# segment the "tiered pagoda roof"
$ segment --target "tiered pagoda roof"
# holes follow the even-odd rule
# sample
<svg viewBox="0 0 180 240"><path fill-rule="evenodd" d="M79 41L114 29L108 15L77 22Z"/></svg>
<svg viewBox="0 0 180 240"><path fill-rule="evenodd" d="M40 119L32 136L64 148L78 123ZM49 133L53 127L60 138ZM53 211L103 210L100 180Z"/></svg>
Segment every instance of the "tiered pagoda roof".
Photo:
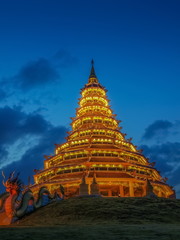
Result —
<svg viewBox="0 0 180 240"><path fill-rule="evenodd" d="M95 173L97 183L100 189L100 193L105 196L144 196L146 193L147 178L151 183L155 194L159 196L168 197L174 193L172 189L164 180L159 173L142 153L132 144L131 139L125 140L125 134L121 133L119 125L120 121L118 121L109 104L109 101L106 94L107 90L100 84L94 70L94 64L92 61L92 66L88 82L81 90L81 97L79 100L79 106L76 110L76 116L71 120L72 131L69 132L65 143L60 145L56 145L55 155L45 159L44 164L44 169L37 172L34 177L36 183L32 188L35 192L40 186L45 185L52 191L58 189L60 184L66 188L67 194L72 196L77 194L83 176L85 175L87 184L91 183Z"/></svg>

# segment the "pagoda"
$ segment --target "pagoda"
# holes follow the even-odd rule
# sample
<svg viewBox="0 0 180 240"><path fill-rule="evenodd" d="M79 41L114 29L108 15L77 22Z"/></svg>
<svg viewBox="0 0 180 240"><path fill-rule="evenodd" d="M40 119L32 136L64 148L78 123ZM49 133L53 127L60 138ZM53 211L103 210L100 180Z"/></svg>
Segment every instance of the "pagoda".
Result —
<svg viewBox="0 0 180 240"><path fill-rule="evenodd" d="M93 61L88 83L81 89L81 97L79 100L79 106L76 110L76 116L72 118L72 131L68 132L68 136L66 138L66 142L60 145L56 145L54 156L46 156L44 163L44 169L36 171L34 178L35 184L30 188L34 193L38 192L39 188L43 186L47 187L51 193L59 190L61 185L64 187L65 195L69 197L84 194L100 194L101 196L142 197L147 195L147 189L150 183L153 192L156 196L168 198L175 193L172 189L166 182L166 178L162 178L160 174L142 153L142 151L136 149L130 139L126 140L125 135L121 131L120 122L113 113L106 94L107 90L101 85L97 78L95 73Z"/></svg>

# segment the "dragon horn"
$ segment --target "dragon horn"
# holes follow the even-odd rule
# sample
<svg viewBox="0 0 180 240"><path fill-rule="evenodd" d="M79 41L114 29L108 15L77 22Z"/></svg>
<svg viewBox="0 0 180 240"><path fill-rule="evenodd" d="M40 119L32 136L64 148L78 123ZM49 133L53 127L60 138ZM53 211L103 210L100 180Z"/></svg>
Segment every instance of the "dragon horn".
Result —
<svg viewBox="0 0 180 240"><path fill-rule="evenodd" d="M2 175L5 180L5 176L3 171L2 170Z"/></svg>
<svg viewBox="0 0 180 240"><path fill-rule="evenodd" d="M4 183L4 179L2 182L5 187L6 187L6 184Z"/></svg>
<svg viewBox="0 0 180 240"><path fill-rule="evenodd" d="M17 182L18 181L18 177L20 174L20 173L19 171L14 179L14 182Z"/></svg>
<svg viewBox="0 0 180 240"><path fill-rule="evenodd" d="M13 179L15 171L14 171L10 173L9 179Z"/></svg>

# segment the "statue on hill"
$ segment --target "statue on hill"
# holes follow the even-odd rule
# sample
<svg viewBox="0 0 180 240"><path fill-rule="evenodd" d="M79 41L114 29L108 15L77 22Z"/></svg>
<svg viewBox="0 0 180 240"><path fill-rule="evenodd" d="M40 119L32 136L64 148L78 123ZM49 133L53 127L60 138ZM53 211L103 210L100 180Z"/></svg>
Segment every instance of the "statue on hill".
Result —
<svg viewBox="0 0 180 240"><path fill-rule="evenodd" d="M6 192L0 195L0 225L8 225L12 223L25 215L34 211L38 208L46 205L51 202L54 198L54 196L51 196L48 190L44 187L42 187L39 191L38 196L36 200L35 199L32 192L29 188L24 186L22 182L19 178L19 173L15 176L15 172L12 172L9 176L9 177L5 182L3 179L3 184L6 188ZM5 180L5 176L3 172L2 175Z"/></svg>
<svg viewBox="0 0 180 240"><path fill-rule="evenodd" d="M90 186L90 191L91 195L99 195L99 186L96 180L96 176L94 172L92 184Z"/></svg>
<svg viewBox="0 0 180 240"><path fill-rule="evenodd" d="M146 184L146 193L145 197L148 198L157 198L157 196L153 191L153 186L152 186L150 181L148 180L150 179L147 179Z"/></svg>
<svg viewBox="0 0 180 240"><path fill-rule="evenodd" d="M88 185L86 182L86 174L84 173L82 177L82 180L80 181L82 181L79 188L79 195L84 196L85 194L85 196L89 194Z"/></svg>

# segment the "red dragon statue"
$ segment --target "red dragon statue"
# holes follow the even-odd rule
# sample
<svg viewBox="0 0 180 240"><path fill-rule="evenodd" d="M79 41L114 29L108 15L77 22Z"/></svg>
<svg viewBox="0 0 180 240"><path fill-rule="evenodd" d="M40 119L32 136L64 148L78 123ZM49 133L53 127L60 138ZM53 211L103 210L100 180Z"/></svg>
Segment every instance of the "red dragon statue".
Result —
<svg viewBox="0 0 180 240"><path fill-rule="evenodd" d="M16 221L25 215L36 210L38 208L46 205L52 201L52 200L56 200L61 198L55 193L53 197L45 187L40 188L38 195L38 197L35 201L35 199L32 192L29 188L24 186L22 182L19 178L19 172L15 177L14 175L14 171L4 183L4 179L2 184L6 187L6 192L0 195L0 225L8 225ZM5 178L4 173L2 173L2 174L5 180Z"/></svg>

